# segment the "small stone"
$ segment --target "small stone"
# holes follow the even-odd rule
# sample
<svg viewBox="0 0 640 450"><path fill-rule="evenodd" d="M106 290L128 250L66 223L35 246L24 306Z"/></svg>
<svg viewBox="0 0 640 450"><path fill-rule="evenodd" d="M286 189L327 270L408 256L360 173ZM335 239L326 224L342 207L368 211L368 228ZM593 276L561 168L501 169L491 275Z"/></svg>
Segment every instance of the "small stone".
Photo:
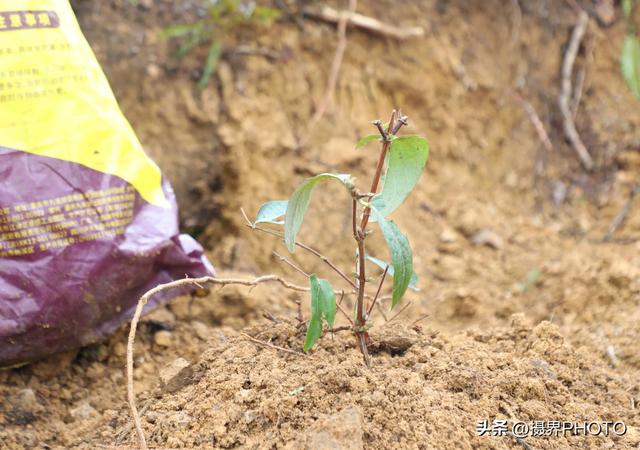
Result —
<svg viewBox="0 0 640 450"><path fill-rule="evenodd" d="M87 368L86 373L87 378L93 381L100 380L98 379L104 378L103 377L105 373L105 367L103 364L99 363L93 363Z"/></svg>
<svg viewBox="0 0 640 450"><path fill-rule="evenodd" d="M185 412L183 411L179 411L172 415L170 419L171 423L183 428L187 427L191 422L193 420L191 416Z"/></svg>
<svg viewBox="0 0 640 450"><path fill-rule="evenodd" d="M34 414L41 411L45 408L38 403L35 393L32 389L22 389L16 393L13 400L13 404L16 409L23 413L30 413Z"/></svg>
<svg viewBox="0 0 640 450"><path fill-rule="evenodd" d="M510 171L506 176L504 181L506 186L510 188L514 188L517 187L518 183L518 176L516 172L512 171Z"/></svg>
<svg viewBox="0 0 640 450"><path fill-rule="evenodd" d="M393 323L384 326L376 330L372 330L371 337L374 342L374 345L378 350L386 352L393 355L398 355L403 354L416 343L418 339L418 335L416 331L409 328L405 325L400 323L393 324Z"/></svg>
<svg viewBox="0 0 640 450"><path fill-rule="evenodd" d="M153 311L144 317L143 321L154 325L162 330L172 330L175 328L176 318L174 314L166 308L158 308Z"/></svg>
<svg viewBox="0 0 640 450"><path fill-rule="evenodd" d="M501 249L504 244L503 238L494 231L490 229L482 229L473 235L471 241L476 245L483 246L487 246L496 249Z"/></svg>
<svg viewBox="0 0 640 450"><path fill-rule="evenodd" d="M557 207L564 203L568 194L568 190L567 185L560 181L555 181L552 186L552 198L553 204Z"/></svg>
<svg viewBox="0 0 640 450"><path fill-rule="evenodd" d="M249 410L244 413L242 419L244 423L249 424L250 424L256 420L257 416L255 412L256 411Z"/></svg>
<svg viewBox="0 0 640 450"><path fill-rule="evenodd" d="M115 356L121 357L126 355L126 346L127 345L122 342L118 342L114 345L113 349L113 352Z"/></svg>
<svg viewBox="0 0 640 450"><path fill-rule="evenodd" d="M254 397L253 393L251 389L240 389L240 390L235 396L235 401L238 403L247 403L251 401Z"/></svg>
<svg viewBox="0 0 640 450"><path fill-rule="evenodd" d="M160 73L160 68L155 64L151 64L147 66L146 70L149 77L153 79L157 79L159 77Z"/></svg>
<svg viewBox="0 0 640 450"><path fill-rule="evenodd" d="M440 235L439 238L442 243L452 243L457 241L457 235L455 231L449 228L445 228Z"/></svg>
<svg viewBox="0 0 640 450"><path fill-rule="evenodd" d="M154 341L156 345L163 347L170 347L172 343L172 335L169 331L163 330L156 332L154 336Z"/></svg>
<svg viewBox="0 0 640 450"><path fill-rule="evenodd" d="M474 209L468 208L463 211L455 220L455 228L465 236L469 237L475 234L480 228L479 222L480 224L481 219Z"/></svg>
<svg viewBox="0 0 640 450"><path fill-rule="evenodd" d="M190 384L193 380L193 370L191 364L183 358L177 358L172 363L160 370L159 375L162 388L171 393L175 392Z"/></svg>
<svg viewBox="0 0 640 450"><path fill-rule="evenodd" d="M97 416L98 414L96 410L88 403L84 402L74 408L70 409L69 413L74 420L79 421L85 420L93 416Z"/></svg>
<svg viewBox="0 0 640 450"><path fill-rule="evenodd" d="M205 341L209 339L211 332L210 327L208 326L204 323L200 321L193 321L192 323L192 327L193 327L196 334L199 338Z"/></svg>

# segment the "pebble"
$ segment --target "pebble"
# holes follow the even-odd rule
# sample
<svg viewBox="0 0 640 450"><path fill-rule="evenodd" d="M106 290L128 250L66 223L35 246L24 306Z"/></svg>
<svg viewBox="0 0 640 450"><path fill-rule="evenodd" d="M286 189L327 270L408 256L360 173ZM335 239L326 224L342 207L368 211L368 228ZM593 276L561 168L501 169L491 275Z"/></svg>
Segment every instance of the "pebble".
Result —
<svg viewBox="0 0 640 450"><path fill-rule="evenodd" d="M191 416L185 412L183 411L179 411L177 412L171 416L170 420L172 423L184 428L188 426L191 422L193 420Z"/></svg>
<svg viewBox="0 0 640 450"><path fill-rule="evenodd" d="M193 327L196 335L201 339L205 341L209 339L211 332L211 331L210 327L206 325L206 324L200 321L193 321L192 323L192 327Z"/></svg>
<svg viewBox="0 0 640 450"><path fill-rule="evenodd" d="M501 236L494 231L490 229L482 229L473 235L471 241L476 245L482 246L482 245L496 249L500 249L504 247L504 242Z"/></svg>
<svg viewBox="0 0 640 450"><path fill-rule="evenodd" d="M164 330L163 330L156 332L154 336L154 341L156 345L164 347L170 347L172 344L172 333L168 331Z"/></svg>
<svg viewBox="0 0 640 450"><path fill-rule="evenodd" d="M88 403L84 402L76 407L69 410L70 415L74 420L79 421L87 419L93 416L98 415L97 411Z"/></svg>
<svg viewBox="0 0 640 450"><path fill-rule="evenodd" d="M34 413L34 414L43 410L43 406L38 403L36 396L33 390L26 388L28 389L23 389L17 392L14 397L13 402L14 407L24 413Z"/></svg>
<svg viewBox="0 0 640 450"><path fill-rule="evenodd" d="M144 317L143 320L145 322L150 322L156 324L160 328L164 330L171 330L175 328L176 321L176 317L172 312L167 309L165 307L156 309Z"/></svg>
<svg viewBox="0 0 640 450"><path fill-rule="evenodd" d="M171 393L175 392L192 383L193 370L191 364L183 358L177 358L171 363L160 370L159 375L162 388Z"/></svg>

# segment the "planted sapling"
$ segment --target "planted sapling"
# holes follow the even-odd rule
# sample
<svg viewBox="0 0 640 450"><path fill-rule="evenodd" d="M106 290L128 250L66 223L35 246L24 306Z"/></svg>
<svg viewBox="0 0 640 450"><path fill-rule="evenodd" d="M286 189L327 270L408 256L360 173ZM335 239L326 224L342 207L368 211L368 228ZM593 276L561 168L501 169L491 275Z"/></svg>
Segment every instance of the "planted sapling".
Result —
<svg viewBox="0 0 640 450"><path fill-rule="evenodd" d="M307 353L322 335L324 322L332 332L343 328L334 328L336 311L343 313L350 324L348 328L354 333L366 364L370 365L367 344L371 313L378 300L387 274L393 278L391 308L396 307L401 301L407 289L415 286L417 278L413 270L412 252L407 238L387 216L401 205L418 182L428 157L428 143L420 136L397 136L398 131L407 124L407 117L393 111L388 124L384 125L379 121L372 122L379 131L361 139L356 146L360 150L373 141L381 143L381 149L370 190L360 191L353 178L347 174L322 173L304 181L286 201L270 201L261 206L253 223L243 214L249 227L282 238L291 253L298 247L318 257L350 286L348 293L356 295L353 319L342 307L340 301L336 301L336 294L345 295L346 290L335 290L330 282L313 274L309 274L285 258L279 257L309 279L309 287L295 285L275 275L263 275L252 280L239 278L221 278L214 276L181 279L159 285L145 293L139 300L133 315L128 339L126 364L128 401L141 448L146 450L147 446L136 404L133 382L134 345L137 327L144 307L154 295L170 289L190 287L202 287L207 284L222 286L229 285L255 286L263 283L276 282L291 290L311 293L311 316L308 321L303 350ZM350 277L321 253L296 239L308 208L314 188L325 180L342 183L351 200L352 233L357 249L356 276ZM391 264L368 255L365 243L372 223L377 223L387 244L391 257ZM371 262L384 270L374 297L367 294L366 261ZM296 354L300 352L259 341L245 334L253 341L283 351ZM285 227L283 231L260 227L265 222ZM377 193L380 182L382 191Z"/></svg>
<svg viewBox="0 0 640 450"><path fill-rule="evenodd" d="M334 270L350 286L349 291L357 296L352 318L345 313L367 366L369 362L367 346L371 312L378 299L387 274L393 278L391 308L396 307L401 301L407 289L416 285L417 278L413 269L413 255L408 239L388 217L401 205L418 182L428 158L428 143L422 136L396 136L400 129L407 124L407 117L393 111L388 124L383 125L381 121L373 121L378 133L366 136L357 143L356 148L361 149L373 142L380 142L381 150L369 190L362 191L356 184L356 180L348 174L334 173L323 173L307 179L295 190L288 200L269 201L261 206L251 227L283 238L287 249L292 253L299 247L318 256ZM343 185L351 200L352 231L357 255L354 279L348 276L318 251L296 240L304 220L315 187L325 181L337 182ZM336 290L329 281L297 269L308 277L310 285L311 316L307 324L307 330L303 349L307 353L320 337L325 323L329 330L333 330L337 310L343 311L336 299L336 292L344 294L345 290ZM386 242L391 258L390 264L368 255L366 245L372 223L377 224ZM367 260L385 270L375 293L372 297L366 293L367 284L366 265ZM283 232L258 226L263 223L269 223L284 227Z"/></svg>

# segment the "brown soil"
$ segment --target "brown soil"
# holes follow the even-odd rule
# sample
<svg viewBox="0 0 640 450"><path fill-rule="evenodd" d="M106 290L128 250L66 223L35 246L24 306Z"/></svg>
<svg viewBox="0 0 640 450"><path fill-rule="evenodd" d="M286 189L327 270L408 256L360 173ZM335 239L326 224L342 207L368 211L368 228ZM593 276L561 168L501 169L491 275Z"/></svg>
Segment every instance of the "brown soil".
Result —
<svg viewBox="0 0 640 450"><path fill-rule="evenodd" d="M285 251L275 239L244 228L239 207L253 214L264 200L285 198L304 176L337 168L368 181L377 157L375 149L353 150L355 139L371 131L368 123L399 105L411 118L411 132L427 135L432 149L428 168L416 191L393 217L413 244L421 291L407 295L411 306L391 323L375 313L373 369L366 370L350 335L325 336L308 358L257 345L238 334L241 329L261 340L299 351L303 336L294 326L295 300L307 298L269 285L250 291L231 286L194 300L178 298L146 319L138 334L135 377L139 405L148 405L143 422L150 443L161 447L457 448L637 448L640 444L640 220L637 204L611 242L600 241L640 173L640 108L620 78L618 56L626 28L620 19L607 28L592 19L574 70L587 74L575 123L600 169L587 175L564 138L557 104L561 58L576 16L569 2L432 1L360 1L358 11L393 23L424 26L427 36L402 43L351 30L334 108L309 135L306 126L323 94L335 44L333 27L305 20L303 30L287 20L256 32L241 30L231 41L275 49L283 56L277 63L259 56L227 55L211 85L201 92L193 87L205 48L179 62L171 56L172 45L160 37L160 28L198 13L192 2L110 0L98 2L73 1L86 34L109 77L122 107L146 147L172 181L182 205L182 224L208 246L210 259L226 275L280 274L301 284L305 281L270 257L272 250ZM136 443L125 402L124 363L126 326L103 344L0 374L0 448L93 448ZM341 193L330 189L317 193L300 237L346 268L352 264L353 248ZM629 429L623 437L531 437L524 444L509 437L477 436L477 421L507 420L624 421ZM179 357L192 361L191 374L173 394L159 387L158 371ZM554 143L553 153L545 152L526 113L508 93L515 89L535 107ZM308 271L333 279L322 263L296 251L294 259ZM386 258L378 236L372 237L372 253ZM278 323L262 317L266 310Z"/></svg>

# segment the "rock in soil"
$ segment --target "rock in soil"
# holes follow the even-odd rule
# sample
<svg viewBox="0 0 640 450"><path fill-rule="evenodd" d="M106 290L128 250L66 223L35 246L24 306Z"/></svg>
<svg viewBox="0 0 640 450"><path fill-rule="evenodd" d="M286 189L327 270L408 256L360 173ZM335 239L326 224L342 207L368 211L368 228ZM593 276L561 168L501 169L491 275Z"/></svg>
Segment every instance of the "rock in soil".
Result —
<svg viewBox="0 0 640 450"><path fill-rule="evenodd" d="M175 392L188 385L193 381L193 369L188 361L183 358L176 358L171 364L160 370L159 376L161 383L161 387L168 392Z"/></svg>
<svg viewBox="0 0 640 450"><path fill-rule="evenodd" d="M172 336L171 332L164 330L163 330L156 332L154 335L154 340L155 344L161 347L171 347L172 345Z"/></svg>

